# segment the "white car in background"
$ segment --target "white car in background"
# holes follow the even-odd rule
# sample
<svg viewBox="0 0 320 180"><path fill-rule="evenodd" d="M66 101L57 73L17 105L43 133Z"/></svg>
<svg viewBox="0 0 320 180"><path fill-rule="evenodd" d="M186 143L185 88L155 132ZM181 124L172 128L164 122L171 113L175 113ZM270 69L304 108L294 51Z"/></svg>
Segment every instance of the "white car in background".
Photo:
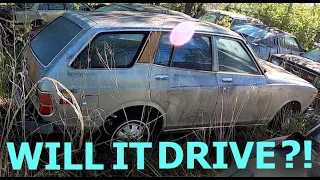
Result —
<svg viewBox="0 0 320 180"><path fill-rule="evenodd" d="M94 11L89 6L83 3L16 3L12 6L4 6L0 7L0 15L2 22L5 21L6 26L13 27L13 23L7 23L13 20L15 28L20 28L25 27L26 24L30 23L34 27L47 23L51 22L58 17L63 14L70 11Z"/></svg>

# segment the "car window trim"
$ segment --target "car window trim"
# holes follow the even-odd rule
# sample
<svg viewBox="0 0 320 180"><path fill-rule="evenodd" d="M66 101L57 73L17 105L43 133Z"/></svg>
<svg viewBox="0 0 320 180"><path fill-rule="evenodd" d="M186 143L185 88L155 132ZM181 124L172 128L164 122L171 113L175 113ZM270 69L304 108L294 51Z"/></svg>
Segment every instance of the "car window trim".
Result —
<svg viewBox="0 0 320 180"><path fill-rule="evenodd" d="M263 75L264 77L264 74L261 67L260 66L255 57L251 51L243 41L243 40L238 39L231 37L219 35L214 35L215 37L214 46L215 58L217 60L215 60L217 64L218 72L221 73L243 74L248 75L259 76ZM217 36L219 38L231 39L235 41L240 43L244 48L246 52L254 63L256 67L260 74L241 73L233 72L228 72L220 71L218 56L217 42L216 40Z"/></svg>
<svg viewBox="0 0 320 180"><path fill-rule="evenodd" d="M104 31L96 33L87 43L86 43L82 46L80 52L79 50L68 64L68 67L72 69L73 70L87 70L85 71L91 70L89 71L96 70L105 70L108 68L73 68L72 65L77 59L78 56L86 49L88 45L101 36L107 34L140 34L144 35L144 36L141 42L140 46L137 51L136 54L131 62L129 67L118 67L112 68L112 70L115 69L119 70L120 69L131 69L136 64L144 50L148 40L150 38L151 32L152 31Z"/></svg>

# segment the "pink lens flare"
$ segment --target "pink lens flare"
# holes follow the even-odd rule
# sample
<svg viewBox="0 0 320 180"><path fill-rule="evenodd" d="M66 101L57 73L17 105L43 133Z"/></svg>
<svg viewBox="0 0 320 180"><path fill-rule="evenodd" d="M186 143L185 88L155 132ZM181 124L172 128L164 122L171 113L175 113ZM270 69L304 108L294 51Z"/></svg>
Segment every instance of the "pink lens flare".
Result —
<svg viewBox="0 0 320 180"><path fill-rule="evenodd" d="M191 39L193 35L195 30L194 24L193 22L185 21L187 22L183 22L174 27L170 35L170 41L172 45L177 46L181 46L185 44Z"/></svg>

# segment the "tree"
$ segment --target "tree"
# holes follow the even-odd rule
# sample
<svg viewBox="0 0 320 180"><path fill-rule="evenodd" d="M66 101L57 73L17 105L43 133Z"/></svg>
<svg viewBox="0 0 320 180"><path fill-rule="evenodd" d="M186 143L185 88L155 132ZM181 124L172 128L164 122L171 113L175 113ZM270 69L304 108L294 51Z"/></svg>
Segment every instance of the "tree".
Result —
<svg viewBox="0 0 320 180"><path fill-rule="evenodd" d="M320 16L320 6L311 6L303 4L283 3L239 3L237 9L232 11L254 17L260 19L264 23L269 26L273 26L292 34L300 41L307 50L313 48L314 42L318 40L320 36L320 24L319 20ZM252 11L247 11L249 9Z"/></svg>
<svg viewBox="0 0 320 180"><path fill-rule="evenodd" d="M187 3L185 4L184 13L191 16L193 15L190 13L192 13L192 9L195 3Z"/></svg>

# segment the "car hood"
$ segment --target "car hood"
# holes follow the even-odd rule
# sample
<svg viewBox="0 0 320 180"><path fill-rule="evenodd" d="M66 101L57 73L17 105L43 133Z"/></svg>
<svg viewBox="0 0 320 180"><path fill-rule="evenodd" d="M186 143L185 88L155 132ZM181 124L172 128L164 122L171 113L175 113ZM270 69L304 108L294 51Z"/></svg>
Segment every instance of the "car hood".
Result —
<svg viewBox="0 0 320 180"><path fill-rule="evenodd" d="M288 61L301 66L308 69L320 74L320 63L304 57L300 56L293 55L289 54L276 54L276 56L277 56Z"/></svg>
<svg viewBox="0 0 320 180"><path fill-rule="evenodd" d="M293 84L302 86L306 86L313 87L313 85L307 81L289 72L283 68L279 66L277 66L271 63L261 59L258 59L258 61L261 67L266 70L265 75L268 81L268 83L273 84L281 83L282 84Z"/></svg>

